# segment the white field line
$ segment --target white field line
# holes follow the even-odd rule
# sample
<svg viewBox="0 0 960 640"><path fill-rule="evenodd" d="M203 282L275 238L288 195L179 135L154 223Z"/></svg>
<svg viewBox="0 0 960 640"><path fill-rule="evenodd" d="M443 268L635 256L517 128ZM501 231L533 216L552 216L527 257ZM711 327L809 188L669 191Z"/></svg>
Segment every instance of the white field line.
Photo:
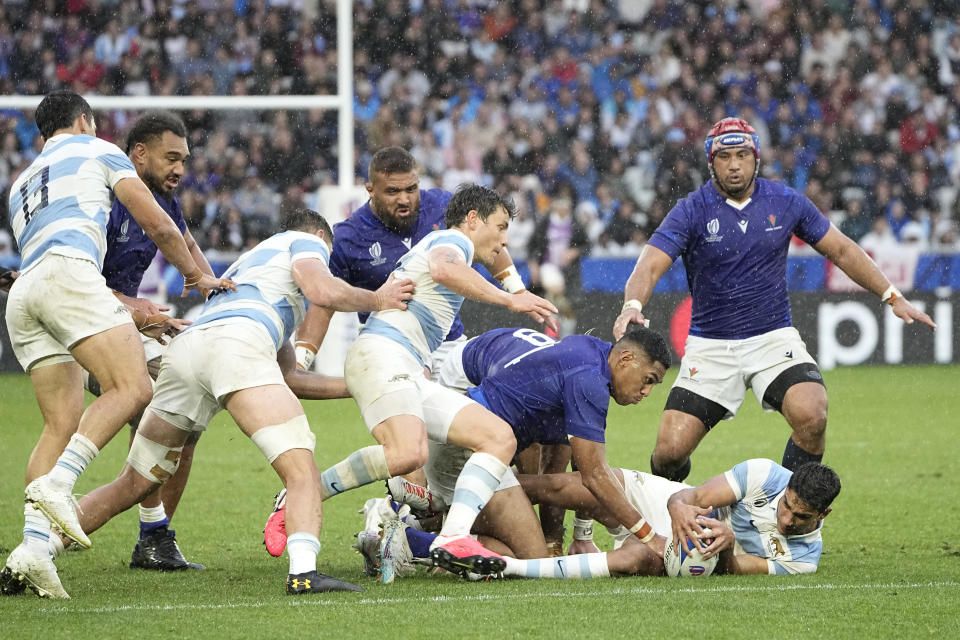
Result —
<svg viewBox="0 0 960 640"><path fill-rule="evenodd" d="M206 611L310 606L342 606L355 607L363 605L421 605L435 603L463 603L487 601L546 598L608 598L612 596L627 596L653 594L687 594L704 595L726 593L751 593L796 591L926 589L959 588L960 581L940 581L921 583L837 584L748 586L720 586L701 588L690 587L681 589L667 590L648 587L625 588L602 592L536 592L524 594L485 594L454 596L351 598L315 598L308 595L289 600L285 603L276 601L266 602L256 601L213 604L194 604L154 605L146 604L90 607L50 606L38 607L38 613L56 614L141 612L146 611Z"/></svg>

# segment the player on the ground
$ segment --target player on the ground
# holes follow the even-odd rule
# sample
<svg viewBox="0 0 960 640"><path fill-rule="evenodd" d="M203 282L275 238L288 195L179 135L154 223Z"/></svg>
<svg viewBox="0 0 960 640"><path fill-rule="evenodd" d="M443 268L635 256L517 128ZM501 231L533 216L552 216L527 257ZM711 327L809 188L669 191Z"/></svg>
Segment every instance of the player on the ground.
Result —
<svg viewBox="0 0 960 640"><path fill-rule="evenodd" d="M641 472L624 469L614 470L631 503L642 512L658 535L677 544L685 537L694 542L707 559L720 554L715 573L784 575L816 572L822 550L821 523L831 511L830 505L841 490L840 480L832 469L819 463L808 463L792 472L770 460L754 459L744 462L696 487ZM584 578L614 575L659 575L663 573L663 559L633 539L582 485L578 472L540 476L520 476L519 480L532 501L579 509L609 527L616 540L613 552L530 560L507 559L504 575L534 578ZM699 537L709 528L709 544ZM583 540L592 535L591 531L580 535Z"/></svg>
<svg viewBox="0 0 960 640"><path fill-rule="evenodd" d="M506 244L506 232L514 212L511 203L492 190L476 185L463 185L451 199L446 212L446 229L431 232L400 260L394 274L412 279L417 289L406 310L378 312L370 316L348 352L345 365L345 382L378 445L362 448L321 474L325 498L369 483L417 470L426 462L428 438L458 445L474 451L458 480L454 498L435 546L455 560L490 567L488 560L496 557L468 536L476 516L495 491L517 448L509 426L474 401L428 379L422 370L449 331L464 298L502 306L543 322L556 311L552 304L528 292L512 295L493 286L469 265L476 261L489 267Z"/></svg>
<svg viewBox="0 0 960 640"><path fill-rule="evenodd" d="M186 225L175 191L183 175L189 152L184 124L177 115L164 111L147 112L136 120L127 135L126 150L140 177L150 189L158 203L180 230L194 260L204 273L213 275L213 271ZM200 432L193 432L184 447L177 472L159 491L150 495L139 506L139 536L130 561L130 567L158 570L204 569L202 565L188 562L180 551L174 532L169 526L188 479L194 451ZM103 273L107 285L121 301L149 315L166 312L169 308L136 297L144 274L154 258L157 248L121 202L114 201L107 227L107 251L104 260ZM144 349L151 378L157 380L164 345L144 336ZM87 390L96 395L100 393L99 384L93 376L86 375ZM136 415L130 422L132 443L140 416Z"/></svg>
<svg viewBox="0 0 960 640"><path fill-rule="evenodd" d="M117 146L95 137L96 127L93 111L82 97L66 90L46 95L34 114L45 143L42 152L11 186L9 206L15 235L22 258L21 269L10 289L5 318L14 352L31 379L44 422L43 431L27 465L24 540L7 559L4 576L31 574L30 586L41 595L65 596L47 549L51 522L83 546L91 545L78 523L72 491L80 474L116 432L148 403L153 393L137 328L130 314L106 286L101 270L106 247L106 224L113 196L125 204L171 264L184 274L186 288L204 291L233 285L206 274L195 264L179 230L157 203L128 158ZM103 394L85 409L81 367L91 372L100 382ZM154 336L174 332L184 324L168 318L149 328Z"/></svg>
<svg viewBox="0 0 960 640"><path fill-rule="evenodd" d="M511 425L520 451L531 443L570 443L574 460L591 496L642 542L652 544L653 553L662 555L663 541L656 538L640 511L628 502L622 487L607 464L604 446L606 419L610 398L622 405L640 403L662 379L671 361L669 350L662 336L644 327L632 328L614 345L589 336L570 336L558 342L526 329L507 329L488 332L468 342L462 351L462 372L455 372L453 353L440 370L440 377L450 382L459 378L480 384L467 390L467 394ZM462 460L455 449L433 447L426 471L437 493L441 493ZM443 555L432 554L432 559L442 567L463 573L462 567L452 566ZM385 530L381 553L390 553L388 538L396 532ZM518 535L522 532L504 531L502 527L492 532L493 537ZM423 558L427 548L417 544L412 554ZM515 507L530 509L528 500ZM523 348L519 348L514 339L524 341Z"/></svg>
<svg viewBox="0 0 960 640"><path fill-rule="evenodd" d="M827 420L827 396L821 373L791 322L786 276L787 251L793 233L808 243L864 288L877 294L908 325L916 320L935 328L929 316L913 307L886 278L864 251L834 226L805 196L782 184L757 177L759 166L758 138L753 128L741 118L726 118L715 124L705 141L706 159L713 179L678 202L651 237L626 284L623 309L614 326L614 336L622 335L630 323L641 323L655 284L677 258L682 256L693 300L691 327L679 373L666 403L651 461L652 473L682 481L690 471L690 455L707 432L721 420L734 417L749 387L765 410L779 410L792 429L781 462L788 470L823 458Z"/></svg>
<svg viewBox="0 0 960 640"><path fill-rule="evenodd" d="M286 545L291 564L285 589L291 594L362 589L316 572L322 510L319 472L313 457L315 439L300 403L287 383L279 362L284 350L293 351L288 340L305 313L307 301L345 311L403 309L414 287L412 282L393 278L375 292L353 287L330 275L327 266L332 232L321 214L299 207L283 213L282 231L257 245L229 267L225 274L237 283L237 290L213 294L194 323L172 341L163 357L155 394L138 428L123 471L114 482L97 489L81 499L81 526L90 533L164 483L176 472L180 453L191 432L204 429L219 411L225 408L268 459L288 490L287 523L292 532Z"/></svg>

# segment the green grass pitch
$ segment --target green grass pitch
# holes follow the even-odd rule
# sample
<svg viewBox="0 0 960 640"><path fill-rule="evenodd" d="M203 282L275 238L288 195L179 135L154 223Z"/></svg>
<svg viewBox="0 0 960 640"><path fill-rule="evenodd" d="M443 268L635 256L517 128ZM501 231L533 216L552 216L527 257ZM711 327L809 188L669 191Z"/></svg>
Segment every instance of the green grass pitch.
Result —
<svg viewBox="0 0 960 640"><path fill-rule="evenodd" d="M848 368L825 372L831 401L826 460L840 473L844 487L824 527L824 554L817 575L797 577L715 577L691 580L640 578L569 581L550 580L471 583L421 572L385 587L361 575L359 557L349 547L363 520L357 511L366 499L383 493L381 484L354 491L325 503L320 570L364 585L366 593L289 597L284 594L287 561L267 556L260 532L279 482L258 451L222 412L199 442L192 479L173 523L186 556L209 567L203 572L156 574L126 568L136 536L136 509L126 512L94 534L92 550L62 555L57 564L72 601L39 600L31 594L0 599L0 638L222 637L423 638L557 637L772 638L943 638L955 635L960 603L960 381L960 366ZM40 418L27 377L20 375L0 375L0 552L5 556L21 538L23 469L40 430ZM699 482L751 456L779 459L789 431L779 415L762 413L750 396L738 417L717 427L695 452L691 482ZM609 463L645 471L671 376L639 407L612 407L608 430ZM321 469L371 441L351 401L306 402L308 416L318 437L317 459ZM76 488L83 493L115 477L125 457L126 430L93 463ZM598 545L609 549L610 537L598 531Z"/></svg>

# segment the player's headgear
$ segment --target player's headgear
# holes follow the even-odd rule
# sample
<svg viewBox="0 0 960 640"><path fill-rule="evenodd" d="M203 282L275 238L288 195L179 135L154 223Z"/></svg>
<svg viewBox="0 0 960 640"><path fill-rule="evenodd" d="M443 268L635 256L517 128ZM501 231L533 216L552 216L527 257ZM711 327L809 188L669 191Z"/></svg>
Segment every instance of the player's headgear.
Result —
<svg viewBox="0 0 960 640"><path fill-rule="evenodd" d="M713 177L713 158L719 151L743 148L752 150L757 161L755 166L754 179L759 171L759 139L755 129L743 118L729 117L719 121L712 127L707 136L704 144L709 170Z"/></svg>

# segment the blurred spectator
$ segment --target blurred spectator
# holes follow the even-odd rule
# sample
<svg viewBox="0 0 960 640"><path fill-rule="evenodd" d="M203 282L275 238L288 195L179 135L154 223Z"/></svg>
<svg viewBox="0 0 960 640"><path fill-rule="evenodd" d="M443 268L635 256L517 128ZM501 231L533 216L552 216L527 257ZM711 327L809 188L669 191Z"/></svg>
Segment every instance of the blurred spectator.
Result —
<svg viewBox="0 0 960 640"><path fill-rule="evenodd" d="M540 285L540 265L548 263L560 269L564 276L568 288L576 286L579 282L579 258L589 253L589 239L585 229L573 216L573 202L567 197L558 197L551 202L549 212L541 218L531 237L528 247L528 255L532 281L534 285Z"/></svg>
<svg viewBox="0 0 960 640"><path fill-rule="evenodd" d="M851 198L847 201L844 213L844 218L839 226L839 230L856 242L858 242L870 231L873 226L873 222L865 213L863 209L863 200L860 198Z"/></svg>

